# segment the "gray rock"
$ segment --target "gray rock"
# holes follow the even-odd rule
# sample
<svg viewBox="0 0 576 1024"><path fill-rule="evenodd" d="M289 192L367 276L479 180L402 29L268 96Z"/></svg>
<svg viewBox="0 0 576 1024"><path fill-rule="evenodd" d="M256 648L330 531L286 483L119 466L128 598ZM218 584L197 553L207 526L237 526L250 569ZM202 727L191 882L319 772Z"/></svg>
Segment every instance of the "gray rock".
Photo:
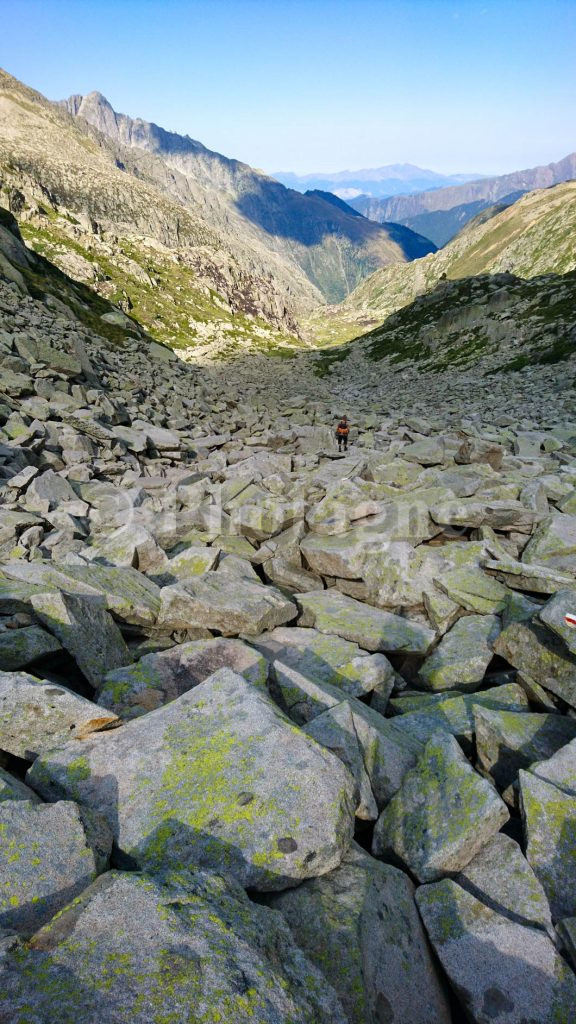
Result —
<svg viewBox="0 0 576 1024"><path fill-rule="evenodd" d="M498 833L487 843L473 859L456 877L455 881L483 903L498 913L519 923L542 928L553 937L553 931L549 905L544 890L516 842L502 833Z"/></svg>
<svg viewBox="0 0 576 1024"><path fill-rule="evenodd" d="M489 709L477 705L474 709L476 744L479 765L484 773L490 777L498 788L502 790L514 783L521 768L527 768L534 762L548 758L576 736L576 721L557 714L541 714Z"/></svg>
<svg viewBox="0 0 576 1024"><path fill-rule="evenodd" d="M76 799L103 812L113 829L118 849L143 866L180 868L194 863L232 873L243 885L260 889L285 888L337 866L352 837L354 784L348 772L334 755L294 728L262 690L225 668L171 703L112 732L82 743L83 778L75 784ZM78 748L70 743L38 760L28 775L28 783L48 800L70 794L69 765L78 761Z"/></svg>
<svg viewBox="0 0 576 1024"><path fill-rule="evenodd" d="M380 816L375 828L372 849L375 856L395 857L422 882L434 880L464 868L509 818L506 807L490 784L475 773L464 756L456 740L450 735L438 733L427 743L414 768L407 772L398 791Z"/></svg>
<svg viewBox="0 0 576 1024"><path fill-rule="evenodd" d="M83 891L106 867L112 844L112 832L101 822L95 824L93 812L87 811L85 825L82 810L73 803L62 801L50 805L20 800L0 802L0 927L27 934L34 932Z"/></svg>
<svg viewBox="0 0 576 1024"><path fill-rule="evenodd" d="M0 1012L9 1024L32 1014L35 1021L57 1021L61 1024L115 1024L129 1020L135 1024L190 1020L242 1024L349 1024L335 992L297 946L280 914L250 902L242 890L232 882L204 872L169 877L163 882L141 874L113 871L97 879L76 902L35 936L24 952L7 953L0 979Z"/></svg>
<svg viewBox="0 0 576 1024"><path fill-rule="evenodd" d="M348 695L359 696L376 690L384 703L394 684L394 671L388 659L383 654L369 654L356 644L333 635L327 635L313 629L293 627L280 627L250 641L269 659L292 667L313 682L324 682L341 689Z"/></svg>
<svg viewBox="0 0 576 1024"><path fill-rule="evenodd" d="M178 645L168 650L146 655L134 664L108 673L98 696L98 703L111 710L122 719L134 718L174 700L203 681L219 669L225 667L243 676L256 685L265 686L268 672L268 667L264 657L239 640L216 638L209 640L200 640Z"/></svg>
<svg viewBox="0 0 576 1024"><path fill-rule="evenodd" d="M0 803L9 800L26 800L34 802L39 802L38 796L28 787L18 779L0 767Z"/></svg>
<svg viewBox="0 0 576 1024"><path fill-rule="evenodd" d="M276 589L246 580L239 587L234 578L222 573L211 572L163 589L161 593L161 605L157 624L171 630L199 626L216 629L226 634L257 634L287 622L296 617L297 611L295 605Z"/></svg>
<svg viewBox="0 0 576 1024"><path fill-rule="evenodd" d="M451 1016L446 997L431 957L427 941L414 902L414 886L407 876L394 867L373 860L357 846L353 846L337 869L320 878L307 881L296 889L270 898L270 905L283 914L298 945L323 974L339 996L349 1021L373 1024L384 1021L393 1021L397 1024L450 1024Z"/></svg>
<svg viewBox="0 0 576 1024"><path fill-rule="evenodd" d="M296 595L296 600L301 613L299 625L314 627L323 633L336 635L356 643L366 651L399 652L425 654L433 642L435 633L421 624L375 608L333 590Z"/></svg>
<svg viewBox="0 0 576 1024"><path fill-rule="evenodd" d="M422 742L427 742L436 731L449 732L459 740L471 742L475 731L474 711L476 707L498 710L529 711L527 693L517 684L512 683L494 687L473 694L455 695L450 690L446 693L425 695L434 698L419 710L408 710L392 720L397 727L416 737ZM394 704L402 703L401 697Z"/></svg>
<svg viewBox="0 0 576 1024"><path fill-rule="evenodd" d="M563 642L546 628L536 623L516 622L508 626L495 641L494 652L502 657L518 670L523 678L544 688L576 708L576 657L568 652Z"/></svg>
<svg viewBox="0 0 576 1024"><path fill-rule="evenodd" d="M0 633L0 671L13 671L31 664L46 655L61 650L61 645L56 638L38 626L33 625L22 628L6 630Z"/></svg>
<svg viewBox="0 0 576 1024"><path fill-rule="evenodd" d="M419 681L424 688L435 692L454 689L468 691L477 689L482 681L493 654L494 643L500 632L500 622L496 615L469 615L458 620L423 664L419 673Z"/></svg>
<svg viewBox="0 0 576 1024"><path fill-rule="evenodd" d="M554 921L576 914L576 799L530 772L519 771L520 802L526 847L526 857L546 892Z"/></svg>
<svg viewBox="0 0 576 1024"><path fill-rule="evenodd" d="M55 509L64 502L76 500L77 496L66 479L56 473L51 468L32 480L26 492L25 503L27 509L40 512L51 511Z"/></svg>
<svg viewBox="0 0 576 1024"><path fill-rule="evenodd" d="M378 816L378 809L364 763L363 751L355 728L351 702L343 701L312 719L303 730L321 745L334 753L348 769L356 782L357 790L356 817L363 820L374 821Z"/></svg>
<svg viewBox="0 0 576 1024"><path fill-rule="evenodd" d="M572 591L558 591L538 612L538 617L542 623L563 640L568 650L576 657L576 628L568 624L565 619L566 614L576 615L576 594Z"/></svg>
<svg viewBox="0 0 576 1024"><path fill-rule="evenodd" d="M572 516L562 513L554 513L543 520L528 543L522 555L522 563L537 563L562 573L564 572L576 576L576 516Z"/></svg>
<svg viewBox="0 0 576 1024"><path fill-rule="evenodd" d="M562 747L550 758L530 765L529 770L534 774L562 790L570 796L576 797L576 739Z"/></svg>
<svg viewBox="0 0 576 1024"><path fill-rule="evenodd" d="M90 684L97 689L102 683L108 671L129 664L132 659L118 627L106 609L106 602L101 596L96 597L52 592L32 595L31 600L35 613L70 653Z"/></svg>
<svg viewBox="0 0 576 1024"><path fill-rule="evenodd" d="M454 457L456 463L464 465L483 463L490 465L495 470L499 470L502 465L505 450L502 446L491 441L488 441L481 438L471 437L466 440L460 447Z"/></svg>
<svg viewBox="0 0 576 1024"><path fill-rule="evenodd" d="M26 673L0 673L0 749L27 760L33 760L41 753L72 739L85 739L90 733L111 727L118 723L117 716L62 686L37 679Z"/></svg>
<svg viewBox="0 0 576 1024"><path fill-rule="evenodd" d="M450 879L417 889L416 901L430 940L467 1018L476 1024L556 1024L560 1021L570 1021L576 1001L576 978L544 932L512 920L487 906Z"/></svg>

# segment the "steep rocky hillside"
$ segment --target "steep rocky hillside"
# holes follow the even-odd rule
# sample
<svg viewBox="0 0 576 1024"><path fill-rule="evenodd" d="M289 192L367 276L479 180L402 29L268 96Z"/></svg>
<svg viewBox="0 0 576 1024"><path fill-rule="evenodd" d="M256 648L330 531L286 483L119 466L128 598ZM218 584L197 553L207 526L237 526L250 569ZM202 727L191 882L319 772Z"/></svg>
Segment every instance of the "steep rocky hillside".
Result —
<svg viewBox="0 0 576 1024"><path fill-rule="evenodd" d="M378 266L424 254L431 248L427 240L414 239L410 230L396 231L392 237L385 227L375 229L373 223L357 217L343 204L336 209L319 193L304 196L244 164L213 152L194 140L167 131L151 123L116 113L102 95L96 92L84 97L74 96L63 105L76 117L91 124L116 144L131 148L132 154L129 169L139 177L151 178L173 197L200 212L206 220L226 233L261 246L299 266L327 300L343 297L364 277ZM152 164L142 160L141 150L159 159Z"/></svg>
<svg viewBox="0 0 576 1024"><path fill-rule="evenodd" d="M573 359L487 378L453 364L434 376L416 365L369 361L355 345L349 365L318 379L310 352L279 360L257 354L203 367L186 365L103 299L23 247L13 218L0 214L0 1017L4 1024L503 1024L570 1024L576 1002L576 635L570 623L576 597L576 407ZM473 281L445 283L456 313L476 303ZM339 455L333 436L334 417L346 410L352 419L349 450ZM487 277L495 310L510 280ZM454 290L472 288L464 305Z"/></svg>
<svg viewBox="0 0 576 1024"><path fill-rule="evenodd" d="M428 237L438 246L443 246L469 221L481 211L497 203L509 204L524 193L550 186L576 178L576 153L572 153L560 161L534 168L451 187L437 189L408 196L399 196L381 200L364 197L359 197L351 201L351 205L367 217L377 222L396 221Z"/></svg>
<svg viewBox="0 0 576 1024"><path fill-rule="evenodd" d="M456 281L481 275L509 273L526 281L537 280L521 289L522 295L529 296L528 305L555 306L555 295L562 292L562 276L576 269L576 255L573 241L576 230L576 182L568 182L549 189L529 193L513 205L487 218L481 214L472 222L446 247L435 254L402 267L390 267L376 273L359 287L343 304L312 315L308 324L311 337L318 342L335 344L351 339L380 325L392 314L418 299L424 309L426 303L425 296L438 288L438 294L429 306L434 306L434 316L450 315L451 292L439 287L444 279ZM559 323L562 328L571 318L568 304ZM516 341L511 327L510 341Z"/></svg>

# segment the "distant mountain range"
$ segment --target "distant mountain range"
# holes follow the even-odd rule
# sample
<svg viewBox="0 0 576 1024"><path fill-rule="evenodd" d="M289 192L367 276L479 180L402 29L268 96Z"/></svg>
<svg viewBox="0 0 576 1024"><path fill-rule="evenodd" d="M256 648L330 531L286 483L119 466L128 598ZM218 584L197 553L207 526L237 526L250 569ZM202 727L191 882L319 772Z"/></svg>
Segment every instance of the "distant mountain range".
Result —
<svg viewBox="0 0 576 1024"><path fill-rule="evenodd" d="M409 195L399 195L384 199L375 199L365 196L350 200L350 205L369 218L379 223L392 221L407 226L429 238L439 247L443 246L469 222L483 210L496 204L510 205L527 192L547 187L576 178L576 153L573 152L558 162L449 187L429 189Z"/></svg>
<svg viewBox="0 0 576 1024"><path fill-rule="evenodd" d="M276 171L272 176L287 187L302 192L317 190L333 193L343 200L350 200L361 195L372 197L387 197L456 185L480 179L484 176L476 173L445 175L408 163L387 165L379 168L353 171L348 170L332 173L312 173L304 175L297 175L291 172Z"/></svg>

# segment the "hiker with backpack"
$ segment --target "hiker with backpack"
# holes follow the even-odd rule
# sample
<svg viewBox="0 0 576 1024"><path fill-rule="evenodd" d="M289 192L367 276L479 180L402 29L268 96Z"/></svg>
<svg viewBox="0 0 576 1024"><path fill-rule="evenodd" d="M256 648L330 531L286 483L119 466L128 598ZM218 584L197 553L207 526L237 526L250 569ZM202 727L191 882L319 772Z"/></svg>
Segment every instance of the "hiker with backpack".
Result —
<svg viewBox="0 0 576 1024"><path fill-rule="evenodd" d="M347 416L343 415L339 422L336 431L336 438L338 442L338 449L340 453L343 447L346 452L348 449L348 443L349 429Z"/></svg>

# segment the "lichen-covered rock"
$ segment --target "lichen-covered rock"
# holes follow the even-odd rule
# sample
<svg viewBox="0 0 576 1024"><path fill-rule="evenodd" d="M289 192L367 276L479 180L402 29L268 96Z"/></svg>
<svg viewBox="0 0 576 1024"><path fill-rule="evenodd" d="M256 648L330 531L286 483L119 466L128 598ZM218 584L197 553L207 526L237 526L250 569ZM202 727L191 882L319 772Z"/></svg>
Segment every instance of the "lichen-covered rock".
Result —
<svg viewBox="0 0 576 1024"><path fill-rule="evenodd" d="M256 685L265 686L268 672L268 666L263 656L246 644L238 640L225 638L216 638L181 644L167 650L146 655L133 664L108 673L98 696L98 703L111 710L122 719L134 718L176 699L190 689L203 681L219 669L226 667L243 676Z"/></svg>
<svg viewBox="0 0 576 1024"><path fill-rule="evenodd" d="M446 880L423 886L416 891L416 901L430 940L467 1018L475 1024L556 1024L570 1021L576 1004L576 978L544 931L529 927L485 904L451 880Z"/></svg>
<svg viewBox="0 0 576 1024"><path fill-rule="evenodd" d="M384 702L392 689L394 681L394 669L384 654L370 654L360 648L357 644L333 635L326 635L317 630L294 627L279 627L251 641L270 660L281 662L294 668L313 682L324 682L339 688L348 695L359 696L377 690L380 700Z"/></svg>
<svg viewBox="0 0 576 1024"><path fill-rule="evenodd" d="M509 818L506 806L491 785L474 771L464 756L457 742L450 734L438 733L427 743L414 768L407 772L398 791L381 814L375 827L372 850L376 856L393 857L401 862L422 882L434 880L464 868Z"/></svg>
<svg viewBox="0 0 576 1024"><path fill-rule="evenodd" d="M189 1021L199 1024L288 1024L349 1024L335 991L295 943L281 914L250 902L242 890L232 882L203 872L170 877L163 882L145 875L113 871L97 879L76 902L34 936L26 950L6 952L0 975L0 1013L7 1024L30 1019L68 1024L114 1024L128 1020L136 1024Z"/></svg>
<svg viewBox="0 0 576 1024"><path fill-rule="evenodd" d="M485 774L489 775L499 789L503 790L516 781L519 769L528 767L534 762L548 758L576 736L576 721L557 714L541 714L489 709L477 705L474 709L476 744L479 765Z"/></svg>
<svg viewBox="0 0 576 1024"><path fill-rule="evenodd" d="M426 689L436 692L453 689L470 691L478 688L484 677L486 669L492 658L494 643L500 632L500 621L496 615L471 615L460 618L443 638L421 667L419 674L420 683Z"/></svg>
<svg viewBox="0 0 576 1024"><path fill-rule="evenodd" d="M515 840L501 833L496 833L454 880L478 899L498 912L530 926L544 928L553 938L553 930L549 905L543 888Z"/></svg>
<svg viewBox="0 0 576 1024"><path fill-rule="evenodd" d="M509 662L527 680L541 686L576 708L576 657L569 652L561 640L545 627L534 622L514 622L504 629L494 644L494 652Z"/></svg>
<svg viewBox="0 0 576 1024"><path fill-rule="evenodd" d="M436 636L432 630L421 624L370 606L333 590L296 595L296 600L301 613L299 625L314 627L322 633L333 634L356 643L366 651L399 652L425 654Z"/></svg>
<svg viewBox="0 0 576 1024"><path fill-rule="evenodd" d="M530 564L534 563L542 565L560 572L566 572L572 576L576 575L576 517L563 513L557 512L543 519L524 550L522 556L522 562Z"/></svg>
<svg viewBox="0 0 576 1024"><path fill-rule="evenodd" d="M69 594L63 592L32 595L31 602L37 616L68 650L90 684L96 689L101 685L107 672L130 663L132 658L118 627L106 609L106 601L101 597Z"/></svg>
<svg viewBox="0 0 576 1024"><path fill-rule="evenodd" d="M576 972L576 917L572 917L565 919L558 924L557 929L558 938L560 942L561 948Z"/></svg>
<svg viewBox="0 0 576 1024"><path fill-rule="evenodd" d="M407 707L401 714L394 718L394 724L399 728L416 737L423 743L427 742L436 731L444 731L452 734L460 741L471 741L475 732L474 707L484 707L497 710L528 711L528 696L518 684L512 683L497 686L471 694L456 694L452 691L436 694L418 694L417 703L411 698L398 698L394 701L395 711Z"/></svg>
<svg viewBox="0 0 576 1024"><path fill-rule="evenodd" d="M0 673L0 749L21 758L32 761L41 753L71 740L84 739L92 732L109 728L119 722L117 716L62 686L38 679L26 673Z"/></svg>
<svg viewBox="0 0 576 1024"><path fill-rule="evenodd" d="M232 873L243 885L260 889L281 889L336 867L351 840L354 811L354 781L341 761L291 724L262 690L226 668L166 706L130 722L121 729L85 741L80 751L71 743L42 757L28 774L27 782L48 800L74 794L76 799L103 812L114 831L117 847L134 862L153 868L199 865ZM71 782L69 765L77 762L80 754L83 768Z"/></svg>
<svg viewBox="0 0 576 1024"><path fill-rule="evenodd" d="M350 1024L375 1024L384 1020L401 1024L450 1024L451 1017L447 999L436 971L414 901L414 885L404 873L393 867L373 860L357 846L353 846L337 869L320 878L307 881L296 889L269 898L270 905L281 912L288 924L297 944L316 966L339 995Z"/></svg>
<svg viewBox="0 0 576 1024"><path fill-rule="evenodd" d="M58 911L82 892L98 874L105 870L112 845L112 832L101 822L96 821L92 811L85 812L72 802L62 801L50 805L22 800L10 800L0 803L0 927L18 932L30 934L47 922Z"/></svg>
<svg viewBox="0 0 576 1024"><path fill-rule="evenodd" d="M296 606L277 589L243 579L241 586L225 573L209 572L202 575L162 589L158 625L171 630L199 626L218 630L226 634L257 634L283 624L296 617L297 611Z"/></svg>
<svg viewBox="0 0 576 1024"><path fill-rule="evenodd" d="M526 857L545 890L555 921L576 914L576 799L530 772L519 771L520 804L526 847Z"/></svg>
<svg viewBox="0 0 576 1024"><path fill-rule="evenodd" d="M21 628L0 631L0 671L14 671L29 665L46 655L61 650L61 645L57 639L38 626L32 625Z"/></svg>

